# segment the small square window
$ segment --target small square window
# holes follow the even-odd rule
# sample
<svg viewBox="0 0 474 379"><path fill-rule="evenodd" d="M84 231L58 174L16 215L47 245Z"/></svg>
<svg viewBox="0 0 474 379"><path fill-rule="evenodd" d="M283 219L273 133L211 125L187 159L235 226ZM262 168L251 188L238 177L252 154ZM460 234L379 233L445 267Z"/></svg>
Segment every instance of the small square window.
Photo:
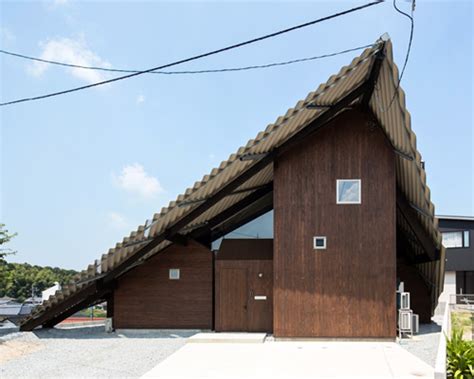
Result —
<svg viewBox="0 0 474 379"><path fill-rule="evenodd" d="M180 269L169 269L169 279L172 280L179 280L180 278Z"/></svg>
<svg viewBox="0 0 474 379"><path fill-rule="evenodd" d="M337 179L337 204L361 204L361 179Z"/></svg>
<svg viewBox="0 0 474 379"><path fill-rule="evenodd" d="M313 248L316 249L326 249L326 237L324 236L316 236L314 237L313 238Z"/></svg>

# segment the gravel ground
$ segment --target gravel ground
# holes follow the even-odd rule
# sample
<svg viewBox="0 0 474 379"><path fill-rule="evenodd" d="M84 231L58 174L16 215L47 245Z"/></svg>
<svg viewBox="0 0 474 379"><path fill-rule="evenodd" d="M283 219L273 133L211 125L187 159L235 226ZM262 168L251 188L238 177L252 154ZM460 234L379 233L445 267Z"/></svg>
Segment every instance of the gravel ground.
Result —
<svg viewBox="0 0 474 379"><path fill-rule="evenodd" d="M407 338L403 338L399 343L402 347L428 364L433 368L435 365L439 342L441 335L441 324L434 321L430 324L419 324L420 332L411 339Z"/></svg>
<svg viewBox="0 0 474 379"><path fill-rule="evenodd" d="M112 333L105 333L103 326L39 330L34 332L14 333L0 337L0 378L91 378L140 377L185 344L186 338L199 331L166 330L160 331L120 331Z"/></svg>

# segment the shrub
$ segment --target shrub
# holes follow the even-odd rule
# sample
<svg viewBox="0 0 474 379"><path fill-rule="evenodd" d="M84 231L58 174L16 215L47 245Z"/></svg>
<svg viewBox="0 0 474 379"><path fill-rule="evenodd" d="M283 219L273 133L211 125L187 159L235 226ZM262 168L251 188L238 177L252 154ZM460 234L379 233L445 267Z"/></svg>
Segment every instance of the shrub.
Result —
<svg viewBox="0 0 474 379"><path fill-rule="evenodd" d="M474 345L473 341L469 341L463 340L463 330L458 328L453 328L451 334L451 338L447 338L447 374L448 378L461 379L473 379L474 375Z"/></svg>

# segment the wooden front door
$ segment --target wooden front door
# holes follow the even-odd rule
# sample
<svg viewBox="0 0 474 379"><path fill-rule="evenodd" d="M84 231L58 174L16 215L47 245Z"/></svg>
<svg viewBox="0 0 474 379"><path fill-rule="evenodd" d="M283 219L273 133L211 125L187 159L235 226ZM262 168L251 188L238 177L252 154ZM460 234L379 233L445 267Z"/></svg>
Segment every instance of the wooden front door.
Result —
<svg viewBox="0 0 474 379"><path fill-rule="evenodd" d="M273 326L273 268L272 261L244 260L216 261L216 320L215 327L216 331L272 332Z"/></svg>
<svg viewBox="0 0 474 379"><path fill-rule="evenodd" d="M249 285L248 310L248 326L247 330L251 332L272 332L273 330L273 272L273 261L254 261L255 264L249 267L247 271L247 277Z"/></svg>
<svg viewBox="0 0 474 379"><path fill-rule="evenodd" d="M247 270L244 268L225 268L220 271L220 281L219 279L220 294L219 299L220 307L220 329L224 331L242 331L247 329L247 303L248 299L247 278Z"/></svg>

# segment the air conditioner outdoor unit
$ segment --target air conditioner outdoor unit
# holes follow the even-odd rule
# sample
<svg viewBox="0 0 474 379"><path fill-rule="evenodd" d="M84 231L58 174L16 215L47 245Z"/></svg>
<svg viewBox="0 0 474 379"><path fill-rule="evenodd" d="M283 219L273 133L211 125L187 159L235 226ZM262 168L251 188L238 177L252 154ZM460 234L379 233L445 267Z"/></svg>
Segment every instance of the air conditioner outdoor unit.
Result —
<svg viewBox="0 0 474 379"><path fill-rule="evenodd" d="M400 309L403 310L409 310L410 308L410 293L408 292L402 292L400 295Z"/></svg>
<svg viewBox="0 0 474 379"><path fill-rule="evenodd" d="M413 315L412 310L399 310L398 325L399 333L399 337L401 338L403 333L404 334L408 334L413 335L413 328L412 330L413 322Z"/></svg>
<svg viewBox="0 0 474 379"><path fill-rule="evenodd" d="M399 313L399 328L404 331L410 330L411 332L412 328L412 312L410 311L402 311L402 309Z"/></svg>
<svg viewBox="0 0 474 379"><path fill-rule="evenodd" d="M418 334L419 332L419 315L417 314L412 314L412 331L414 334Z"/></svg>

